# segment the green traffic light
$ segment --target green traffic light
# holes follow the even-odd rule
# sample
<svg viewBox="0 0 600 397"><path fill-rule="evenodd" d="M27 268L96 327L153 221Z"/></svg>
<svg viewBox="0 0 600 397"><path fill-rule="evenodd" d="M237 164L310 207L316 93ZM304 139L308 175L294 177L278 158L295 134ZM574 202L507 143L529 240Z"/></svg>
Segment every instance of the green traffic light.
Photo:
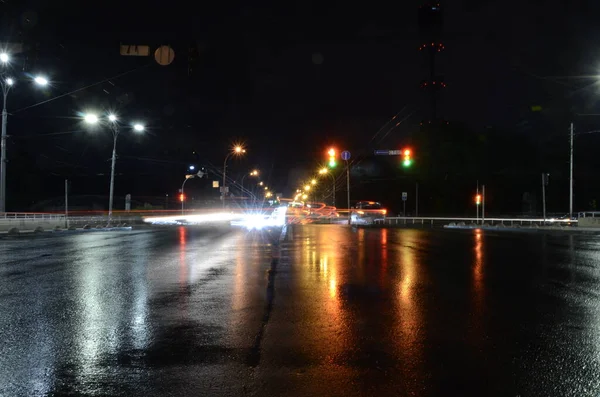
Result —
<svg viewBox="0 0 600 397"><path fill-rule="evenodd" d="M335 168L337 164L335 160L331 159L329 162L329 167L331 168Z"/></svg>
<svg viewBox="0 0 600 397"><path fill-rule="evenodd" d="M412 160L408 159L404 160L403 163L404 167L408 167L411 166L412 162Z"/></svg>

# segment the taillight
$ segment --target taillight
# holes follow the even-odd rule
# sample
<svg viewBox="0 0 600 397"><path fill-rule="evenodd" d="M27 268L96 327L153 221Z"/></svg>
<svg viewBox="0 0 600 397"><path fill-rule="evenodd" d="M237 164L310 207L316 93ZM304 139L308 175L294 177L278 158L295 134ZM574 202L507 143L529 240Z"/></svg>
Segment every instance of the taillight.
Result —
<svg viewBox="0 0 600 397"><path fill-rule="evenodd" d="M382 212L383 215L386 215L387 214L387 210L385 209L383 209Z"/></svg>

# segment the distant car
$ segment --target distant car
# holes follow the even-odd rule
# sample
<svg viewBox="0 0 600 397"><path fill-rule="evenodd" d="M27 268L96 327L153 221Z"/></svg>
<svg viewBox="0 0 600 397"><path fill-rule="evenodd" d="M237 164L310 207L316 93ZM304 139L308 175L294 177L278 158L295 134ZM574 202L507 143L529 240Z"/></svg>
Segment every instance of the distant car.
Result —
<svg viewBox="0 0 600 397"><path fill-rule="evenodd" d="M375 220L384 219L388 211L383 207L381 203L372 201L358 201L352 209L351 218L351 223L358 224L371 224L375 222Z"/></svg>

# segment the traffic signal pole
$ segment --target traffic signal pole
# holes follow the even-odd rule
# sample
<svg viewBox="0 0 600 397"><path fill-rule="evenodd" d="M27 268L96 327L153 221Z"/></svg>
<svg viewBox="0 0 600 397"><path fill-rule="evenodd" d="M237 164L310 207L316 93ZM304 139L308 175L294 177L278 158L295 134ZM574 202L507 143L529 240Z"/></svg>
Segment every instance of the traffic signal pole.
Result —
<svg viewBox="0 0 600 397"><path fill-rule="evenodd" d="M348 224L351 225L351 217L352 213L350 205L350 179L349 164L347 159L346 162L346 169L347 189L347 195L348 215Z"/></svg>

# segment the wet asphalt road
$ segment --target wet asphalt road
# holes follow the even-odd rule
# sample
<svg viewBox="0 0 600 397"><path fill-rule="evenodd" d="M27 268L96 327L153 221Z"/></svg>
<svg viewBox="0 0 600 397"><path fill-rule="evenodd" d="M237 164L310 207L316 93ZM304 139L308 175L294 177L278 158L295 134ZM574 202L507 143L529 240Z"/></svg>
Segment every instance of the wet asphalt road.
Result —
<svg viewBox="0 0 600 397"><path fill-rule="evenodd" d="M363 396L382 395L405 396L597 396L600 392L600 236L563 236L483 233L475 231L388 229L356 229L335 225L291 226L281 244L276 245L277 230L269 235L241 230L202 230L182 227L124 232L97 232L0 239L0 396L81 395L114 396Z"/></svg>

